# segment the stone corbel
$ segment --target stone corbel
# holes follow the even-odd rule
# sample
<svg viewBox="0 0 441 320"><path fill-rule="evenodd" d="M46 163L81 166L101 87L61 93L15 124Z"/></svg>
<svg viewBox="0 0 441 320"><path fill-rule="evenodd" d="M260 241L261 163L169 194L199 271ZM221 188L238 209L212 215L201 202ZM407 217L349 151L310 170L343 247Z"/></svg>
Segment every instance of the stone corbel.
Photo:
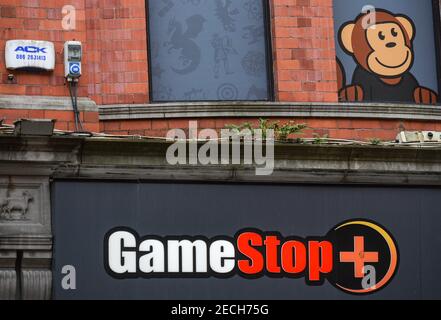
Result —
<svg viewBox="0 0 441 320"><path fill-rule="evenodd" d="M52 274L51 269L52 251L25 251L22 257L20 273L20 291L21 299L26 300L48 300L51 298L52 284Z"/></svg>
<svg viewBox="0 0 441 320"><path fill-rule="evenodd" d="M14 300L18 298L17 292L18 284L17 272L16 271L17 255L16 251L0 251L0 300Z"/></svg>

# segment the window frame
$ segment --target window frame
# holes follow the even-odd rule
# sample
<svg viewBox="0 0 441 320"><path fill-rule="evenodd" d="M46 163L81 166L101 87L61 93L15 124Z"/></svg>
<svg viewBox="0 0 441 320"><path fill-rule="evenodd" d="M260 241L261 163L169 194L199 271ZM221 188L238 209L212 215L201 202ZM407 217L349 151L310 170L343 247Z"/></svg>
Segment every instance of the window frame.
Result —
<svg viewBox="0 0 441 320"><path fill-rule="evenodd" d="M436 67L438 83L438 92L439 100L441 99L441 0L432 0L434 30L435 44L435 51L436 49L435 56L437 57L436 62ZM438 101L437 105L441 105L441 101L439 101Z"/></svg>
<svg viewBox="0 0 441 320"><path fill-rule="evenodd" d="M441 106L441 0L432 0L433 27L434 31L435 55L436 59L435 66L436 71L437 83L438 102L434 106ZM388 104L388 102L378 101L371 102L350 102L357 105L370 103L377 104ZM339 44L339 39L335 37L335 41L336 49ZM338 103L341 104L347 104L347 102L343 102L339 100ZM334 3L339 0L333 0L333 11L335 7ZM335 23L334 19L334 28L339 27ZM338 63L339 59L336 59L336 63ZM399 103L402 104L410 104L408 103ZM337 58L337 51L336 56Z"/></svg>
<svg viewBox="0 0 441 320"><path fill-rule="evenodd" d="M162 101L155 101L153 97L153 80L151 67L152 63L150 33L151 27L150 23L149 6L150 0L145 0L146 30L147 55L148 71L148 86L149 92L148 96L149 98L148 103L154 104L175 103L189 104L192 103L216 103L241 102L245 103L260 102L275 102L275 92L274 67L272 25L273 21L272 17L271 4L272 0L261 0L264 13L265 44L266 56L267 85L268 97L264 100L196 100L188 101L184 100ZM152 0L157 1L159 0Z"/></svg>

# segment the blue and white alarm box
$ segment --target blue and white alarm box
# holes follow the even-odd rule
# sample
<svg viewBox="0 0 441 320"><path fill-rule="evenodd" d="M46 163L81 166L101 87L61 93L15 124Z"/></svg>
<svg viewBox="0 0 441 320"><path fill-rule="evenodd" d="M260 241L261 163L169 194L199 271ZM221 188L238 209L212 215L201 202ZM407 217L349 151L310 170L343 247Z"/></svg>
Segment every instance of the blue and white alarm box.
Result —
<svg viewBox="0 0 441 320"><path fill-rule="evenodd" d="M82 67L81 63L82 59L82 46L81 42L77 41L67 41L64 45L64 54L65 76L67 78L77 78L81 76L82 72Z"/></svg>

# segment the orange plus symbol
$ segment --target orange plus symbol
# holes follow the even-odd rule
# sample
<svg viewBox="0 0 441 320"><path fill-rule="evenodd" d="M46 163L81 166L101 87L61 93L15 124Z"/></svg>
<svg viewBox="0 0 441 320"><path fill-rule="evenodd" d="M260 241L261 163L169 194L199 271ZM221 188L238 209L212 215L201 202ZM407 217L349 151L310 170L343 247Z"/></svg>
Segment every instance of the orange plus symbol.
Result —
<svg viewBox="0 0 441 320"><path fill-rule="evenodd" d="M354 252L340 252L340 262L347 263L354 263L354 270L355 278L362 278L365 276L364 271L364 267L366 263L377 263L379 260L379 256L378 252L365 252L364 247L365 242L362 236L354 237Z"/></svg>

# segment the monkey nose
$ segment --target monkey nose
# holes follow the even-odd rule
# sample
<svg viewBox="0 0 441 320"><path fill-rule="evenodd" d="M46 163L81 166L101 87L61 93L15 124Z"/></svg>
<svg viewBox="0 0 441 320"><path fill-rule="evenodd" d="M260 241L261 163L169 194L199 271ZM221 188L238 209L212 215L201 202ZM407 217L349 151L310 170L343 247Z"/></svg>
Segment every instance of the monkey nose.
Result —
<svg viewBox="0 0 441 320"><path fill-rule="evenodd" d="M386 44L387 49L388 48L392 48L396 47L397 44L394 42L390 42Z"/></svg>

